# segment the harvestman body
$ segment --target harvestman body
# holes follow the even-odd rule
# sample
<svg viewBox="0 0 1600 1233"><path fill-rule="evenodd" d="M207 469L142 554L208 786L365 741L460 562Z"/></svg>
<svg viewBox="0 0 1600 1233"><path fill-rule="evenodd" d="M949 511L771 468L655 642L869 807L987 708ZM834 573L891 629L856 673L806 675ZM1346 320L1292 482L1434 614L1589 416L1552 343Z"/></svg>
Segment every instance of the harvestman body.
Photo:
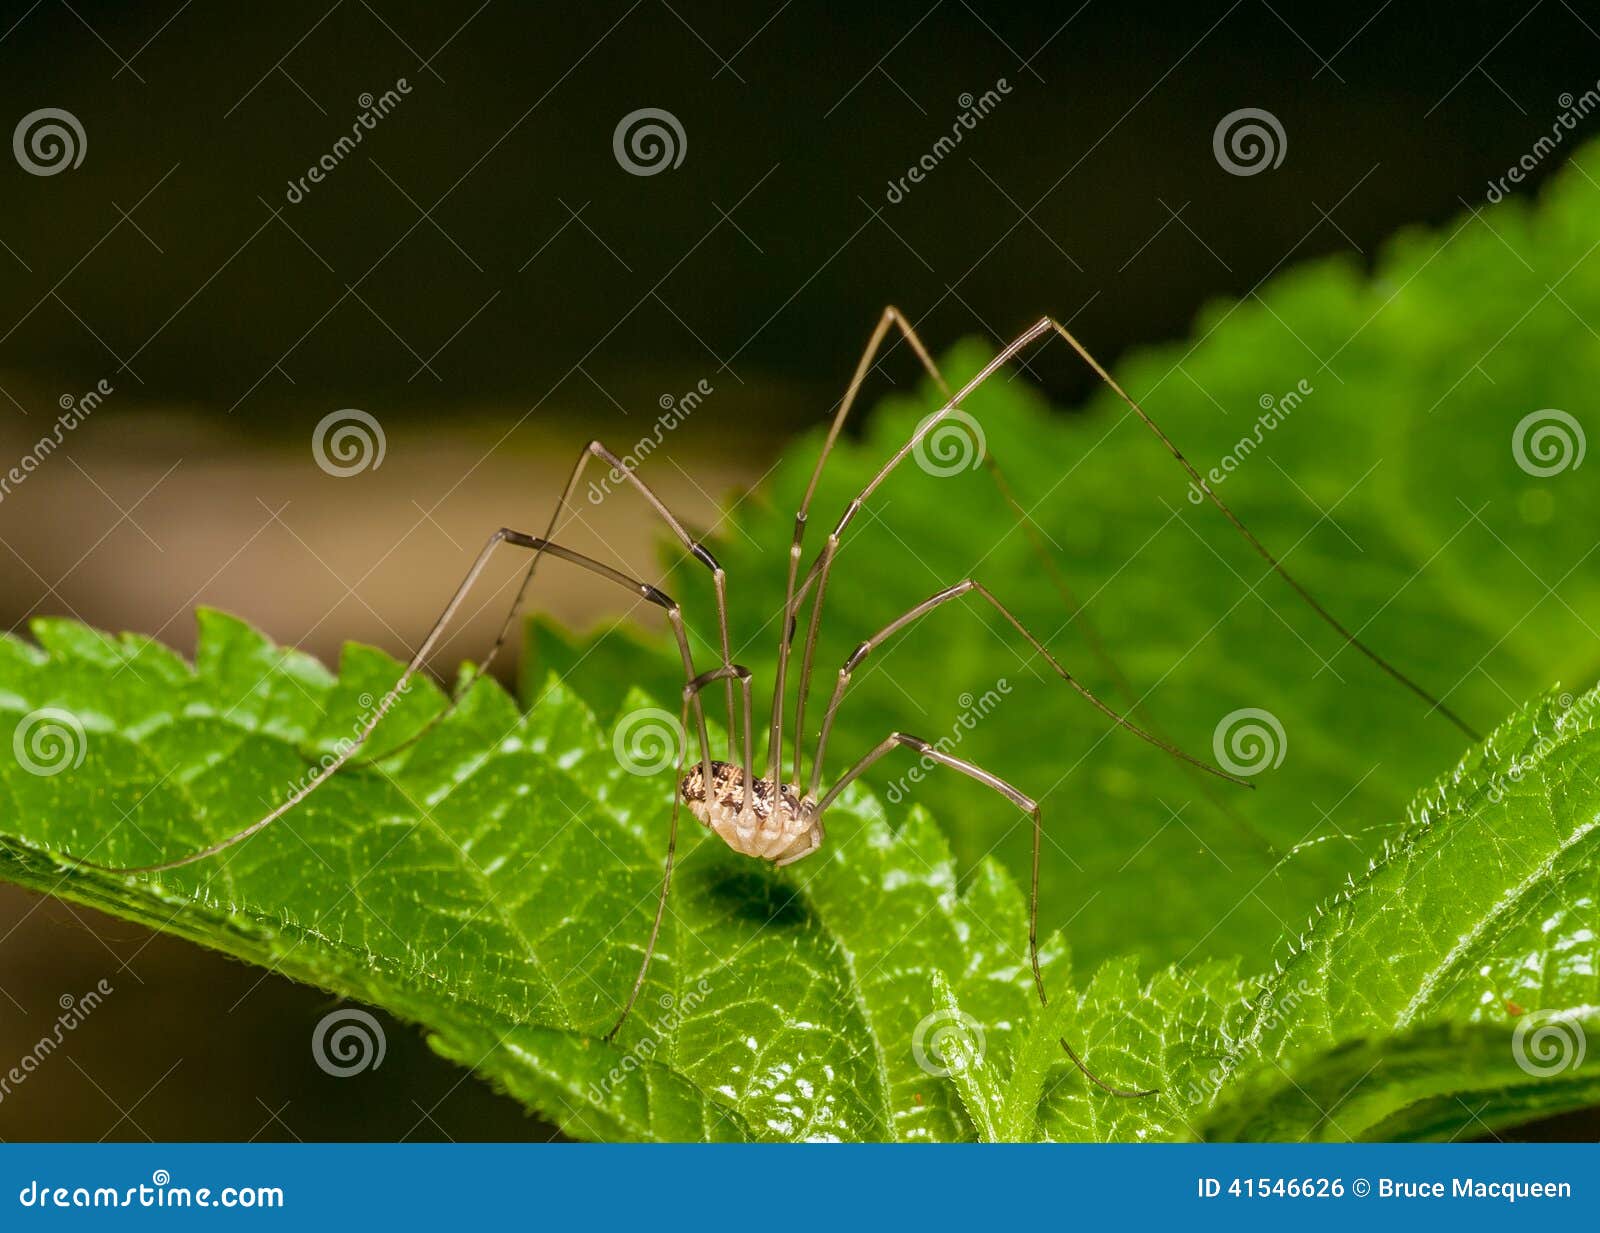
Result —
<svg viewBox="0 0 1600 1233"><path fill-rule="evenodd" d="M689 740L682 741L661 890L639 973L608 1040L622 1027L643 987L659 936L672 881L680 805L739 853L785 867L814 853L825 843L824 815L843 790L874 763L902 747L997 791L1030 817L1033 826L1029 906L1029 956L1039 1002L1048 1003L1036 943L1042 815L1037 802L997 776L908 733L892 732L824 791L821 779L828 737L853 673L875 648L931 611L969 593L990 604L1061 678L1114 724L1202 772L1249 787L1246 782L1183 752L1104 702L1076 679L992 593L970 578L930 596L860 643L841 667L817 733L808 779L804 774L805 713L825 593L846 527L879 486L929 432L989 377L1035 340L1054 333L1066 341L1167 449L1198 487L1291 589L1349 644L1472 738L1477 735L1445 705L1360 641L1299 584L1217 495L1165 434L1062 325L1044 317L1007 346L962 388L952 394L914 330L892 306L882 314L841 401L795 518L764 775L754 773L751 672L731 659L725 572L624 460L596 441L584 448L543 537L503 528L492 535L394 686L325 773L301 786L265 816L227 838L183 857L153 865L117 868L80 859L79 864L114 873L147 873L173 869L217 854L259 832L298 804L358 752L428 658L499 544L513 545L534 554L492 648L446 709L408 742L418 740L453 711L502 648L541 558L549 554L609 580L664 609L683 662L682 727L694 713L700 758L684 773ZM641 496L689 553L711 572L718 614L720 667L697 673L679 604L657 588L554 541L590 459L600 460ZM802 576L800 566L809 512L825 464L890 328L897 328L946 399L851 502ZM802 607L809 595L812 606L797 678L792 778L781 778L787 673ZM722 681L728 717L728 758L712 759L702 693ZM985 456L985 466L1057 581L1057 576L994 458ZM1062 1038L1062 1048L1088 1079L1113 1096L1148 1096L1154 1091L1126 1091L1101 1081ZM736 730L736 695L742 725Z"/></svg>

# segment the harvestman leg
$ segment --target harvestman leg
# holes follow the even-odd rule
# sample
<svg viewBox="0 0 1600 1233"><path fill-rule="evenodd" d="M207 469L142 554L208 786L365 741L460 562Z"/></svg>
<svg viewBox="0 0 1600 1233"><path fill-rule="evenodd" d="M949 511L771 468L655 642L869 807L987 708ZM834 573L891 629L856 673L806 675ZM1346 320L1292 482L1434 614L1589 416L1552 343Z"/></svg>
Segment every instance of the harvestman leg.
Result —
<svg viewBox="0 0 1600 1233"><path fill-rule="evenodd" d="M718 617L721 659L724 667L731 665L731 656L725 572L716 559L683 525L660 498L623 459L608 449L598 440L593 440L581 451L543 537L547 541L554 538L564 515L571 509L573 496L591 459L597 459L609 465L614 473L637 491L692 556L711 571ZM531 584L543 551L536 550L489 651L445 709L417 734L393 752L419 740L454 711L488 669L504 645ZM737 761L733 746L735 723L733 678L727 677L726 699L728 721L729 761Z"/></svg>
<svg viewBox="0 0 1600 1233"><path fill-rule="evenodd" d="M891 327L897 328L942 396L952 402L950 386L912 325L894 305L886 306L868 342L826 438L798 512L791 555L790 598L792 602L800 544L810 505L827 461L867 374L873 366ZM1102 640L1086 610L1081 607L1047 547L1038 528L1023 507L992 450L984 450L982 464L1028 540L1032 552L1060 596L1071 619L1079 620L1091 651L1117 687L1128 699L1130 718L1140 707L1140 698ZM795 612L786 610L785 633L780 649L770 749L782 748L780 700L784 696L787 661L796 628ZM810 686L811 666L803 662L796 707L794 783L801 783L805 709ZM1234 817L1231 809L1211 792L1201 777L1201 790L1226 816ZM1145 720L1149 731L1159 737L1163 735L1153 722ZM774 760L768 777L776 777L777 765ZM819 610L813 610L813 620L819 620Z"/></svg>
<svg viewBox="0 0 1600 1233"><path fill-rule="evenodd" d="M74 858L74 864L113 873L149 873L170 870L208 858L256 834L303 801L360 750L424 664L498 546L503 543L542 554L546 552L636 592L643 599L664 609L676 637L687 681L697 679L684 623L678 603L655 586L639 581L606 564L547 539L501 527L489 539L397 681L383 697L349 746L345 747L319 775L297 788L269 813L243 829L200 850L171 861L133 867L108 865ZM710 756L705 717L696 689L694 697L704 776L710 780ZM747 737L745 758L748 766L749 746Z"/></svg>
<svg viewBox="0 0 1600 1233"><path fill-rule="evenodd" d="M979 386L1032 342L1053 331L1061 336L1153 433L1205 494L1254 549L1326 624L1387 674L1439 712L1470 738L1477 741L1479 735L1445 704L1356 637L1310 594L1228 507L1170 439L1063 325L1046 316L1005 347L935 413L924 419L910 438L879 470L845 510L786 607L786 612L797 611L813 584L817 587L804 662L809 664L820 621L821 608L831 568L843 532L873 493L927 434ZM797 550L790 570L797 569Z"/></svg>
<svg viewBox="0 0 1600 1233"><path fill-rule="evenodd" d="M794 595L802 542L809 512L825 466L868 373L872 369L891 327L896 327L944 398L949 400L952 394L944 377L912 325L896 307L887 305L874 329L834 417L797 513L790 555L790 570L774 692L773 718L769 745L769 778L777 781L782 740L782 713L788 665L800 601ZM1032 548L1070 610L1076 615L1082 612L1041 541L1039 533L1017 499L997 460L986 450L982 464L1027 535ZM801 782L805 710L810 681L810 659L803 660L796 706L794 783ZM1120 679L1119 673L1097 638L1090 637L1097 654ZM813 624L820 618L813 611Z"/></svg>
<svg viewBox="0 0 1600 1233"><path fill-rule="evenodd" d="M1127 730L1178 759L1219 778L1251 788L1251 783L1199 760L1137 726L1102 701L1078 681L1008 609L981 584L969 578L922 601L859 644L843 664L820 728L808 794L815 796L819 788L826 747L832 724L855 670L880 644L938 607L969 593L976 593L1002 615L1054 669L1066 681L1100 711ZM918 738L896 733L837 782L818 807L819 818L843 786L898 744L910 746L943 764L957 769L1006 796L1032 817L1032 856L1029 904L1029 950L1036 988L1042 1004L1048 1004L1038 958L1038 880L1042 843L1042 817L1037 804L1016 789L971 764L950 756ZM1062 1038L1061 1045L1085 1076L1107 1091L1120 1096L1144 1096L1152 1093L1117 1089L1099 1080Z"/></svg>
<svg viewBox="0 0 1600 1233"><path fill-rule="evenodd" d="M1038 956L1036 907L1037 903L1042 814L1037 803L1005 781L976 765L946 753L924 739L905 733L893 732L875 747L838 780L818 804L817 813L822 816L844 788L879 760L898 747L906 747L937 763L957 771L1000 794L1030 816L1033 830L1033 854L1031 874L1029 952L1035 986L1041 1005L1049 1005ZM1062 1037L1059 1042L1077 1068L1092 1082L1114 1096L1130 1098L1144 1097L1156 1094L1156 1089L1140 1090L1121 1089L1107 1083L1093 1073Z"/></svg>
<svg viewBox="0 0 1600 1233"><path fill-rule="evenodd" d="M677 786L682 782L687 743L686 739L679 753L674 776L673 804L662 880L651 930L637 977L619 1017L604 1039L613 1040L629 1015L641 991L654 955L668 899L675 863L681 796ZM744 737L743 756L744 791L740 813L746 813L752 806L752 706L751 671L742 665L729 664L690 679L683 688L680 728L686 728L690 703L706 686L719 679L732 682L736 677L742 692ZM709 763L703 756L703 788L709 797L711 782Z"/></svg>
<svg viewBox="0 0 1600 1233"><path fill-rule="evenodd" d="M1117 725L1170 755L1216 777L1250 788L1253 784L1194 757L1142 728L1099 698L1066 669L1032 632L983 585L972 579L967 579L937 593L916 605L858 645L839 670L836 684L820 728L812 769L809 791L813 797L819 789L826 746L834 718L854 671L874 649L901 630L942 605L969 593L976 594L994 608L1046 661L1057 674L1092 705Z"/></svg>

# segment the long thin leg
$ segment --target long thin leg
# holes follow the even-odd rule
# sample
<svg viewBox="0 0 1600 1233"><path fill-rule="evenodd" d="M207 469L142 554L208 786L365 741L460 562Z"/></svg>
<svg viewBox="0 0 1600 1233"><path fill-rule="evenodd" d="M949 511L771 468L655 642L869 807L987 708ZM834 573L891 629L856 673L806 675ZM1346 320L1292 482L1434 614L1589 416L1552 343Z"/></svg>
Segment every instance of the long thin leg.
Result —
<svg viewBox="0 0 1600 1233"><path fill-rule="evenodd" d="M583 448L542 537L547 541L555 538L564 515L570 511L575 493L591 458L608 464L616 476L636 490L692 556L711 571L718 617L721 660L724 668L731 663L731 655L725 572L713 555L683 525L660 498L623 458L612 452L596 439ZM496 658L505 643L536 572L542 553L535 551L489 652L443 711L393 753L423 738L439 723L449 717ZM726 695L730 762L734 760L732 746L735 723L733 680L727 677Z"/></svg>
<svg viewBox="0 0 1600 1233"><path fill-rule="evenodd" d="M655 952L670 890L675 863L681 796L677 786L682 781L685 752L688 744L686 740L679 752L674 774L672 807L667 849L662 880L652 925L644 955L635 981L618 1018L604 1038L608 1042L614 1039L628 1017L640 994ZM680 726L686 725L690 695L687 686L684 692ZM709 786L710 780L708 771L704 781Z"/></svg>
<svg viewBox="0 0 1600 1233"><path fill-rule="evenodd" d="M768 755L768 778L778 783L781 771L783 712L785 703L787 670L799 602L795 589L809 509L819 484L824 467L881 345L892 324L899 322L904 332L909 330L898 311L891 306L885 309L870 338L838 407L796 515L791 547L776 670ZM797 705L797 727L795 739L794 783L800 783L804 708L804 675L802 671L802 693ZM907 333L919 355L925 354L920 343ZM942 386L942 381L929 359L925 362Z"/></svg>
<svg viewBox="0 0 1600 1233"><path fill-rule="evenodd" d="M652 927L636 979L619 1017L603 1039L613 1040L631 1012L643 987L655 952L668 899L675 862L681 794L678 787L682 779L687 741L680 750L673 782L673 802L667 849L662 880ZM751 672L742 665L734 664L708 671L690 680L683 688L680 727L686 727L690 702L709 684L720 679L737 679L742 689L744 729L744 791L742 812L750 808L754 797L752 790L752 719ZM709 793L710 778L708 770L703 781Z"/></svg>
<svg viewBox="0 0 1600 1233"><path fill-rule="evenodd" d="M1246 787L1254 787L1251 783L1190 755L1142 728L1107 704L1074 677L1037 638L983 585L972 579L967 579L937 593L916 605L858 645L839 670L836 684L820 729L813 764L809 791L814 797L819 789L826 746L834 718L856 668L883 642L936 608L969 593L975 594L992 606L1046 661L1058 675L1115 724L1174 757L1212 775Z"/></svg>
<svg viewBox="0 0 1600 1233"><path fill-rule="evenodd" d="M1120 695L1127 705L1126 716L1131 719L1142 718L1142 724L1150 733L1163 740L1169 739L1111 652L1088 610L1077 599L1072 588L1046 545L1039 529L1020 504L1008 481L993 460L992 451L985 450L984 462L1004 500L1012 510L1029 541L1034 557L1060 597L1067 614L1068 623L1077 622L1090 652L1110 680L1112 696ZM1185 771L1196 779L1198 789L1212 805L1250 840L1272 852L1271 842L1246 820L1217 792L1201 770L1185 766Z"/></svg>
<svg viewBox="0 0 1600 1233"><path fill-rule="evenodd" d="M839 406L816 463L797 517L787 590L792 601L806 519L824 468L862 385L886 339L890 326L897 328L944 399L950 399L950 387L913 325L892 305L885 308ZM1003 501L1010 508L1045 576L1049 578L1061 599L1070 619L1079 621L1092 654L1127 701L1129 719L1140 711L1140 698L1100 636L1086 609L1079 603L1045 543L1040 530L1023 507L992 448L984 450L982 462ZM798 624L791 612L781 641L770 748L781 748L780 699L784 698L787 661ZM801 783L806 704L811 682L811 660L803 658L795 714L795 757L793 783ZM1228 817L1259 842L1262 838L1211 790L1200 771L1189 769L1200 778L1200 791ZM820 609L814 609L807 647L814 647L820 622ZM1144 725L1150 733L1165 740L1162 730L1147 715ZM828 545L823 551L836 551L836 545Z"/></svg>
<svg viewBox="0 0 1600 1233"><path fill-rule="evenodd" d="M548 540L504 527L492 534L397 681L381 699L351 743L343 748L321 773L300 786L271 811L248 826L200 850L170 861L133 867L112 866L72 857L76 865L119 874L162 872L213 856L261 831L304 800L339 770L364 744L419 671L486 566L495 548L502 543L563 559L629 589L666 611L679 647L687 680L696 676L681 610L677 602L654 586L630 577L615 568ZM696 711L705 775L710 776L710 760L705 717L696 693Z"/></svg>
<svg viewBox="0 0 1600 1233"><path fill-rule="evenodd" d="M886 307L876 325L832 421L796 517L776 677L769 759L769 777L776 780L782 740L782 713L788 665L800 601L794 595L803 538L809 512L825 466L891 327L897 328L943 397L950 398L950 388L913 326L895 306ZM1070 609L1076 614L1080 611L1023 508L1019 504L998 460L988 451L983 458L985 469L1026 533L1031 546ZM820 611L815 611L802 662L796 701L794 783L801 783L805 712ZM822 549L831 556L837 549L837 543L831 542Z"/></svg>
<svg viewBox="0 0 1600 1233"><path fill-rule="evenodd" d="M1051 326L1156 436L1197 485L1276 574L1339 636L1397 682L1438 711L1473 741L1480 740L1479 734L1448 706L1363 642L1326 609L1279 561L1214 491L1168 436L1065 327L1051 319Z"/></svg>
<svg viewBox="0 0 1600 1233"><path fill-rule="evenodd" d="M1042 812L1035 801L1005 781L976 765L951 755L924 739L906 733L892 732L840 778L817 805L819 819L848 784L897 747L908 748L938 764L954 769L1005 797L1030 816L1032 827L1032 856L1029 901L1029 955L1036 991L1042 1006L1048 1006L1048 998L1043 980L1038 950L1038 893L1040 854L1042 843ZM1117 1088L1099 1079L1062 1038L1060 1043L1077 1068L1092 1082L1114 1096L1133 1098L1154 1095L1156 1090L1130 1090Z"/></svg>
<svg viewBox="0 0 1600 1233"><path fill-rule="evenodd" d="M685 698L698 694L705 686L719 680L738 681L742 695L743 739L742 749L743 795L741 799L741 820L745 821L754 805L753 778L753 733L752 672L741 664L730 664L703 673L689 681L685 688Z"/></svg>
<svg viewBox="0 0 1600 1233"><path fill-rule="evenodd" d="M814 558L786 611L797 610L814 583L818 589L813 603L820 608L838 539L871 495L938 422L946 417L979 386L1028 345L1052 331L1064 338L1071 346L1150 429L1195 482L1266 562L1325 623L1386 673L1439 712L1471 739L1478 740L1478 734L1439 698L1435 697L1356 637L1310 594L1247 528L1143 409L1120 387L1065 327L1047 316L1032 325L991 360L934 414L924 419L910 438L881 468L857 496L849 503L829 537L828 546Z"/></svg>
<svg viewBox="0 0 1600 1233"><path fill-rule="evenodd" d="M814 817L815 828L811 834L811 840L808 847L778 859L773 862L775 868L781 868L799 861L819 850L825 841L825 825L820 817Z"/></svg>

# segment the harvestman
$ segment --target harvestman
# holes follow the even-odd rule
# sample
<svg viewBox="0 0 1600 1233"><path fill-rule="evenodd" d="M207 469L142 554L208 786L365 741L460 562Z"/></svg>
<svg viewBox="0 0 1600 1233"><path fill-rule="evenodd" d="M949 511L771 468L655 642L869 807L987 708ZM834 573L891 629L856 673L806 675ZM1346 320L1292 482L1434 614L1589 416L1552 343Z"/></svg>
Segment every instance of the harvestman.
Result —
<svg viewBox="0 0 1600 1233"><path fill-rule="evenodd" d="M824 598L843 533L864 503L937 424L952 414L975 389L1031 343L1052 332L1058 334L1159 440L1197 486L1281 579L1345 641L1475 740L1477 734L1443 703L1358 639L1296 581L1218 496L1160 428L1061 323L1044 317L1015 339L953 395L911 325L892 306L883 312L838 407L795 519L776 669L765 775L753 775L752 672L731 660L725 571L625 461L596 440L583 450L543 536L503 528L493 533L391 690L381 700L357 735L321 773L249 826L201 850L158 864L122 868L78 860L81 865L116 873L150 873L174 869L215 855L256 834L301 802L361 748L431 653L499 545L508 544L534 554L489 653L452 700L407 746L451 713L499 653L545 553L608 579L664 610L682 659L685 677L680 724L686 729L692 707L700 749L699 763L684 774L688 739L680 744L666 858L655 914L637 978L608 1040L619 1031L640 994L657 945L671 886L681 804L736 851L783 867L809 856L825 842L824 815L845 788L879 760L900 746L969 777L1004 797L1031 817L1032 837L1029 907L1029 958L1038 999L1048 1004L1036 940L1042 816L1037 802L1001 778L914 735L893 731L823 792L821 776L829 734L852 675L877 646L940 606L969 593L987 602L1081 696L1117 726L1205 773L1248 787L1249 783L1187 754L1108 705L1073 676L993 593L970 577L925 599L860 643L842 665L817 733L808 782L802 776L806 710ZM590 460L599 459L641 495L688 552L711 572L717 612L720 667L697 672L679 605L661 590L553 540ZM802 576L800 565L810 506L843 425L891 327L897 328L945 398L848 505ZM798 673L792 783L780 780L787 675L802 604L815 592ZM702 692L723 681L728 719L728 760L712 759ZM1098 1078L1063 1038L1064 1052L1087 1078L1109 1094L1134 1098L1155 1092L1118 1089ZM1028 523L993 458L984 460L1008 505ZM736 727L736 690L742 724Z"/></svg>

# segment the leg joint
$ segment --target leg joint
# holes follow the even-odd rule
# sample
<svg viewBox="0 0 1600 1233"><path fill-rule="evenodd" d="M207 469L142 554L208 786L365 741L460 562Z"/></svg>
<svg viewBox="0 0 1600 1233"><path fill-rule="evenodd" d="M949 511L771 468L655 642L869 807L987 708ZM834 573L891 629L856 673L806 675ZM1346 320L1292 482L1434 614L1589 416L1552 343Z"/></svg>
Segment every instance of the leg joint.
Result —
<svg viewBox="0 0 1600 1233"><path fill-rule="evenodd" d="M533 535L507 527L500 527L491 538L491 542L507 542L517 546L529 549L539 550L547 546L547 541Z"/></svg>
<svg viewBox="0 0 1600 1233"><path fill-rule="evenodd" d="M748 667L738 664L731 664L702 672L683 686L683 696L686 701L706 686L720 679L736 678L742 683L748 683L753 675Z"/></svg>

